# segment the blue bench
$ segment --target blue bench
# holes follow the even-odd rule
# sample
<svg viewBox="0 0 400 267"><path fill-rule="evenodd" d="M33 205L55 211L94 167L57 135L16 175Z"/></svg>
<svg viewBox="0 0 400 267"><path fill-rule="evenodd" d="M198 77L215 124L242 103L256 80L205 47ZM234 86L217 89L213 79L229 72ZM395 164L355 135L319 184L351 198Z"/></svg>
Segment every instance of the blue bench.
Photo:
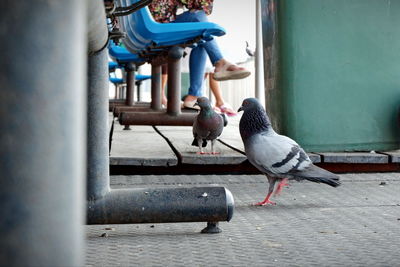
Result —
<svg viewBox="0 0 400 267"><path fill-rule="evenodd" d="M152 54L156 54L161 50L167 46L182 45L186 44L191 45L210 40L215 36L221 36L225 34L225 30L217 24L210 22L167 23L159 23L155 21L150 13L149 9L145 7L130 15L125 17L120 22L128 37L123 41L127 48L127 49L134 53L143 55ZM137 0L119 0L120 4L126 6L139 1Z"/></svg>
<svg viewBox="0 0 400 267"><path fill-rule="evenodd" d="M128 51L132 53L131 57L136 57L149 63L152 64L152 78L151 101L150 110L138 112L137 109L135 115L128 111L136 109L121 109L119 119L120 123L124 125L192 125L194 116L190 114L181 113L181 102L180 97L181 93L180 60L183 54L183 47L199 45L204 42L210 40L216 36L221 36L225 34L225 30L215 23L207 22L167 23L159 23L154 21L147 7L145 7L128 16L119 17L119 24L122 31L126 32L126 37L122 41ZM161 102L161 65L168 62L168 103L166 111L162 109ZM117 0L119 6L128 6L139 1L139 0Z"/></svg>
<svg viewBox="0 0 400 267"><path fill-rule="evenodd" d="M120 66L129 63L134 62L132 63L137 63L141 64L145 62L144 58L142 58L137 54L132 53L130 52L125 48L121 46L116 45L111 41L110 40L108 47L109 54Z"/></svg>
<svg viewBox="0 0 400 267"><path fill-rule="evenodd" d="M114 72L116 68L120 67L119 66L119 64L117 62L111 61L109 62L108 63L108 67L110 72Z"/></svg>
<svg viewBox="0 0 400 267"><path fill-rule="evenodd" d="M109 79L115 86L115 99L110 100L110 106L108 110L113 111L116 106L120 106L124 105L131 106L133 105L133 85L136 85L137 89L137 101L141 101L141 95L140 88L141 84L144 80L151 79L150 75L135 74L134 69L129 66L133 62L137 62L137 56L127 51L125 48L110 44L109 47L109 53L118 62L110 61L108 64L110 75ZM115 77L111 74L118 68L127 70L126 78L127 76L126 87L126 97L127 98L123 99L125 94L121 85L125 84L124 79Z"/></svg>

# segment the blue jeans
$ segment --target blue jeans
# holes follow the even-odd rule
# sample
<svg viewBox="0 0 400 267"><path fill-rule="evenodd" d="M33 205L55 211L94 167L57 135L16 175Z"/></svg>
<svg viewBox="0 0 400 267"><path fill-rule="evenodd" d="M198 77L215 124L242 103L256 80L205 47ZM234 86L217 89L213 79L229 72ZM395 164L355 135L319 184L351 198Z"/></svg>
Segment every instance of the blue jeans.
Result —
<svg viewBox="0 0 400 267"><path fill-rule="evenodd" d="M216 41L213 39L197 46L191 50L189 61L190 79L190 85L189 89L188 94L194 96L202 96L202 86L204 78L205 72L205 68L207 57L209 55L210 60L213 65L218 61L223 58L222 54L218 46ZM198 11L194 12L186 11L176 17L175 23L194 22L207 22L208 20L207 16L204 11Z"/></svg>

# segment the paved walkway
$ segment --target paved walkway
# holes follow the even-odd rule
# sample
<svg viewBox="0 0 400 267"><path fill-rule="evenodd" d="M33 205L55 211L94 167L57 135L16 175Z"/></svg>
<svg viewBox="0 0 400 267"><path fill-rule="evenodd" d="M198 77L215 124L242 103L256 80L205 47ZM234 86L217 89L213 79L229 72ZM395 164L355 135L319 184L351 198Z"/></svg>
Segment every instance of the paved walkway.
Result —
<svg viewBox="0 0 400 267"><path fill-rule="evenodd" d="M111 176L112 188L133 187L200 186L212 184L222 185L230 189L236 200L236 209L232 221L220 223L223 233L212 235L198 234L206 223L184 223L98 226L86 226L87 239L86 266L400 266L400 173L375 173L373 174L341 174L343 185L337 188L306 182L291 182L291 186L283 191L282 195L275 199L277 206L255 207L249 204L263 199L267 188L266 178L261 175L230 175L218 176L214 175L172 176ZM102 233L107 233L107 237L101 237Z"/></svg>

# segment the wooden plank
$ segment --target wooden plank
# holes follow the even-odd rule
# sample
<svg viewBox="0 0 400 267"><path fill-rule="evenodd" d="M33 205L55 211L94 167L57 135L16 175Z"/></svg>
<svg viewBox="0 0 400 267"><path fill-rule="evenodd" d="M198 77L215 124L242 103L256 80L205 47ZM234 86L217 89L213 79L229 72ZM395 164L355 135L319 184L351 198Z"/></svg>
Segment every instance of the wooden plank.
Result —
<svg viewBox="0 0 400 267"><path fill-rule="evenodd" d="M191 145L193 140L192 127L190 126L157 126L157 129L171 142L173 146L176 150L183 164L191 164L204 165L219 164L223 165L230 164L239 164L246 160L246 157L242 154L226 146L219 142L216 142L216 151L221 154L213 155L209 154L199 155L197 154L198 148ZM211 152L211 147L209 143L205 149L206 152Z"/></svg>
<svg viewBox="0 0 400 267"><path fill-rule="evenodd" d="M177 157L163 137L158 134L151 126L131 126L131 130L123 130L123 126L116 122L114 125L114 132L112 141L112 145L110 157L110 165L120 165L143 166L173 166L178 164L178 159Z"/></svg>
<svg viewBox="0 0 400 267"><path fill-rule="evenodd" d="M323 162L326 163L348 163L359 164L363 163L376 164L384 164L389 162L389 157L386 155L376 153L362 152L327 152L325 153L319 153L323 158Z"/></svg>
<svg viewBox="0 0 400 267"><path fill-rule="evenodd" d="M390 156L390 162L393 163L400 163L400 150L393 150L395 151L391 151L379 152Z"/></svg>

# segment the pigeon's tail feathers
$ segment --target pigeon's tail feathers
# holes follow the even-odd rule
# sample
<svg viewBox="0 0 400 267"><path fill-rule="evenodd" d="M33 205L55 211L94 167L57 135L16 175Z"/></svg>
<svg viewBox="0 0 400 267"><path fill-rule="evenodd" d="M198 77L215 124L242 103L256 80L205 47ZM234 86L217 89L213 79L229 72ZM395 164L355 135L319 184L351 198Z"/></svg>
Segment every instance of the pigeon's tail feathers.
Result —
<svg viewBox="0 0 400 267"><path fill-rule="evenodd" d="M302 177L305 179L309 181L319 183L323 183L329 185L333 187L336 187L340 185L340 182L338 180L334 180L329 178L321 177Z"/></svg>
<svg viewBox="0 0 400 267"><path fill-rule="evenodd" d="M195 137L191 145L194 146L198 147L198 142L196 138ZM202 147L206 147L207 143L207 140L203 139L202 142Z"/></svg>
<svg viewBox="0 0 400 267"><path fill-rule="evenodd" d="M309 181L318 183L322 183L335 187L339 186L341 184L339 180L339 176L335 174L321 168L314 165L311 165L310 167L305 170L295 173L295 176Z"/></svg>

